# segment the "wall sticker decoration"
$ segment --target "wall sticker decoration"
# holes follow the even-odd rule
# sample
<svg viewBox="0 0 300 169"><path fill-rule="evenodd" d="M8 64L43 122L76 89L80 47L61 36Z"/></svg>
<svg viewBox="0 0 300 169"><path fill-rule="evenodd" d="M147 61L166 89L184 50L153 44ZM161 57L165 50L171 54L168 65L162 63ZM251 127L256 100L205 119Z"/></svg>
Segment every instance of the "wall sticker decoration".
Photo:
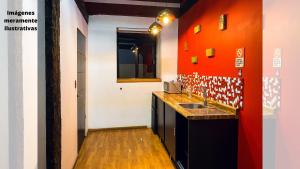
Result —
<svg viewBox="0 0 300 169"><path fill-rule="evenodd" d="M213 57L215 54L215 49L213 48L210 48L206 49L206 56L209 57Z"/></svg>
<svg viewBox="0 0 300 169"><path fill-rule="evenodd" d="M219 19L219 30L223 31L227 29L227 15L223 14L222 14Z"/></svg>
<svg viewBox="0 0 300 169"><path fill-rule="evenodd" d="M197 64L198 62L198 57L196 56L192 56L191 60L192 64Z"/></svg>
<svg viewBox="0 0 300 169"><path fill-rule="evenodd" d="M194 27L194 34L196 34L200 32L201 30L201 25L198 25Z"/></svg>

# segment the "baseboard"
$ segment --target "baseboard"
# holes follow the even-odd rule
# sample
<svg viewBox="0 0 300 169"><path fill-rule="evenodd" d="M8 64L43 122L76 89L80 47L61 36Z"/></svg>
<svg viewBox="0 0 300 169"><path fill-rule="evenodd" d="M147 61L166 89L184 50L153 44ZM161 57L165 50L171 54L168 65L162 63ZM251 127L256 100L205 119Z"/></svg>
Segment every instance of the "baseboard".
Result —
<svg viewBox="0 0 300 169"><path fill-rule="evenodd" d="M88 129L88 132L105 131L108 130L119 130L134 129L144 129L149 127L145 126L128 126L126 127L119 127L105 128Z"/></svg>

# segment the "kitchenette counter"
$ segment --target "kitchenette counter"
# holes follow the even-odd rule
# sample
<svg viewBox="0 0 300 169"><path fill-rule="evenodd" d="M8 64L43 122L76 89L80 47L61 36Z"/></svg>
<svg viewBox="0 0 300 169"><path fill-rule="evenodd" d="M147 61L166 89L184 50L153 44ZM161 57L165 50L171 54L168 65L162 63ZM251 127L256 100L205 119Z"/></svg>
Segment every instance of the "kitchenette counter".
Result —
<svg viewBox="0 0 300 169"><path fill-rule="evenodd" d="M157 91L152 93L156 96L175 110L180 114L186 118L190 120L213 119L238 119L237 110L231 107L217 103L218 102L209 101L208 104L208 108L195 109L191 109L185 108L179 105L179 104L184 103L203 103L203 98L194 96L190 98L185 94L169 94L165 92L161 91Z"/></svg>

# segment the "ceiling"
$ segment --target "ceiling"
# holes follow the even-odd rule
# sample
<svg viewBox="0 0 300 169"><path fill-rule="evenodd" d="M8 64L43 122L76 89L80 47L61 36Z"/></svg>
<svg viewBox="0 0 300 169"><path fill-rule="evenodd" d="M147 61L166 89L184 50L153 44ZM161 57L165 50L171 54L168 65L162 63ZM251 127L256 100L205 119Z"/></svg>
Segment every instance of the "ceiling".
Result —
<svg viewBox="0 0 300 169"><path fill-rule="evenodd" d="M129 16L152 17L156 17L158 13L162 10L167 8L173 11L178 18L181 15L184 8L183 7L191 6L192 2L196 2L198 0L75 0L79 8L87 20L89 15L112 15Z"/></svg>
<svg viewBox="0 0 300 169"><path fill-rule="evenodd" d="M158 13L158 12L167 7L174 11L176 13L180 12L179 11L180 5L179 0L168 0L169 2L162 0L112 0L84 0L86 8L87 11L89 15L97 15L101 14L114 15L135 16L151 17L155 17Z"/></svg>

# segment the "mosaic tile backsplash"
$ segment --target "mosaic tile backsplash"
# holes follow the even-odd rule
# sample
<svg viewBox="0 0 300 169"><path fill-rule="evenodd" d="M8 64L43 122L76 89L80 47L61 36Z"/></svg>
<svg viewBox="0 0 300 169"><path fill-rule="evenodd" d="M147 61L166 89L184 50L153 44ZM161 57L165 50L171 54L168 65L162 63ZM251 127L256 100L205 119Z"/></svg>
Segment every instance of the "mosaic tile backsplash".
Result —
<svg viewBox="0 0 300 169"><path fill-rule="evenodd" d="M191 74L178 74L177 80L182 83L183 90L186 90L188 86L191 86L192 88L193 93L199 96L203 96L203 86L207 90L208 98L233 107L236 108L242 108L243 106L243 87L244 83L243 78L236 77L232 77L210 76L201 76L196 72L195 72Z"/></svg>
<svg viewBox="0 0 300 169"><path fill-rule="evenodd" d="M274 109L276 110L280 108L280 104L281 96L280 98L281 92L281 85L279 77L263 77L263 106L269 108Z"/></svg>

